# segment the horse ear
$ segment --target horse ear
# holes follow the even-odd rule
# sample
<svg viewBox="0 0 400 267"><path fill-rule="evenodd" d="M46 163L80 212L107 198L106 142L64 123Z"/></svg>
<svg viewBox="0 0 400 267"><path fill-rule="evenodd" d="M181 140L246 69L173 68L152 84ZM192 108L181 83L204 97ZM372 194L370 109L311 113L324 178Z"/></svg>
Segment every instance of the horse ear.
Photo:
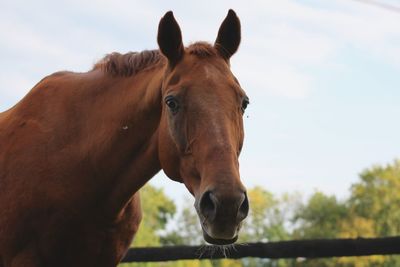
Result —
<svg viewBox="0 0 400 267"><path fill-rule="evenodd" d="M236 52L240 44L241 38L241 28L240 21L235 12L231 8L226 17L222 23L219 29L217 38L215 42L214 46L218 51L221 56L227 60Z"/></svg>
<svg viewBox="0 0 400 267"><path fill-rule="evenodd" d="M168 59L170 66L174 66L180 61L183 56L184 52L184 47L183 47L181 31L179 26L173 15L173 11L168 11L162 18L159 23L158 30L158 34L157 39L160 50Z"/></svg>

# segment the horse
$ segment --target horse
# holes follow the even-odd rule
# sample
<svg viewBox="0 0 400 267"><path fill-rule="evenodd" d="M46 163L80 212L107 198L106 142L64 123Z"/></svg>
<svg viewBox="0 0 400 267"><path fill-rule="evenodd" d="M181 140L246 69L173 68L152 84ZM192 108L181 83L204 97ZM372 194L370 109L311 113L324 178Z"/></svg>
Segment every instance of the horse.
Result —
<svg viewBox="0 0 400 267"><path fill-rule="evenodd" d="M106 56L85 73L57 72L44 78L15 106L0 114L0 267L94 266L103 267L116 266L128 249L141 221L139 189L162 169L170 179L184 184L192 195L205 240L210 244L224 245L236 242L241 225L248 213L249 205L245 188L240 179L238 158L244 141L243 114L250 100L230 69L230 58L238 49L241 39L240 21L234 10L230 10L219 28L215 43L197 42L185 47L182 42L181 30L172 12L167 12L159 22L157 40L159 49L127 54L112 53Z"/></svg>

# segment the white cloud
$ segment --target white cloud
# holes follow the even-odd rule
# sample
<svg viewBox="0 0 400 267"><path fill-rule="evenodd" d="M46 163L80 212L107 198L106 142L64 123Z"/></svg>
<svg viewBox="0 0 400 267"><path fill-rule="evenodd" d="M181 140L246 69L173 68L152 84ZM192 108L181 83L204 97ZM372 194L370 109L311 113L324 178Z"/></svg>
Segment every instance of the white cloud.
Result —
<svg viewBox="0 0 400 267"><path fill-rule="evenodd" d="M22 75L11 74L9 75L0 76L0 83L1 87L0 92L0 113L4 109L10 108L13 105L26 94L28 88L32 88L34 86L35 82L31 80L26 78Z"/></svg>
<svg viewBox="0 0 400 267"><path fill-rule="evenodd" d="M19 21L15 21L12 17L3 16L0 20L0 36L2 46L15 51L20 51L25 54L33 54L39 58L43 58L43 60L47 60L50 58L59 58L67 62L74 62L79 61L79 54L68 49L62 45L50 41L50 36L45 36L35 31L31 26Z"/></svg>
<svg viewBox="0 0 400 267"><path fill-rule="evenodd" d="M263 96L267 95L280 96L296 99L302 99L309 95L312 85L312 79L309 74L304 73L286 64L276 63L272 65L270 64L254 63L258 61L249 62L245 61L234 68L236 73L240 73L240 80L243 87L252 93Z"/></svg>
<svg viewBox="0 0 400 267"><path fill-rule="evenodd" d="M41 63L40 68L47 62L46 70L53 71L61 69L85 70L104 54L116 50L123 51L156 47L155 39L158 20L168 8L174 10L177 18L182 24L184 39L188 42L204 38L213 42L219 25L229 6L235 8L241 18L243 26L243 44L238 54L232 61L242 83L262 93L266 92L273 95L300 99L305 98L315 90L313 73L304 70L308 67L317 68L328 68L335 64L336 57L347 47L353 47L391 64L400 65L400 16L378 8L366 6L353 1L342 1L331 5L329 9L288 0L276 1L256 1L251 4L240 2L218 2L212 12L208 11L208 3L203 3L193 7L183 6L177 2L173 1L167 5L118 0L113 2L105 1L94 1L84 2L77 0L52 4L46 1L39 3L39 9L47 19L58 24L55 30L39 24L31 23L24 15L30 7L19 1L7 4L0 17L0 45L24 54L28 61Z"/></svg>
<svg viewBox="0 0 400 267"><path fill-rule="evenodd" d="M338 3L330 8L320 8L292 1L284 0L280 1L259 1L251 7L251 11L242 3L236 8L241 11L245 10L241 18L244 23L244 40L240 53L244 54L239 60L234 61L240 71L241 79L257 90L292 98L305 98L317 88L313 88L314 73L303 71L308 67L326 69L343 65L336 60L347 48L353 48L382 62L400 67L400 16L382 9L366 6L356 2L344 1Z"/></svg>
<svg viewBox="0 0 400 267"><path fill-rule="evenodd" d="M325 9L304 5L289 1L280 1L280 7L274 9L275 16L291 20L300 29L308 34L318 35L324 38L328 37L335 47L350 45L362 50L374 52L377 57L392 62L392 58L395 54L395 42L400 42L400 29L398 26L400 23L400 16L393 12L374 7L366 6L354 1L340 1L340 8ZM389 50L390 57L386 57L385 51ZM298 41L294 38L293 41Z"/></svg>
<svg viewBox="0 0 400 267"><path fill-rule="evenodd" d="M0 10L0 58L2 58L0 84L0 111L8 108L14 104L21 98L42 78L47 75L60 70L87 71L93 64L107 53L115 51L125 52L130 50L129 41L132 41L133 50L144 49L142 39L138 33L142 31L147 32L150 26L150 19L144 19L152 13L151 8L146 9L142 4L140 9L135 8L135 3L129 2L131 6L123 5L125 1L97 1L93 3L74 1L57 2L39 1L35 4L35 12L31 12L31 8L24 1L17 1L2 3ZM152 27L156 29L157 21L151 18ZM107 29L98 25L109 25ZM120 36L126 42L121 42ZM154 18L159 16L153 14Z"/></svg>

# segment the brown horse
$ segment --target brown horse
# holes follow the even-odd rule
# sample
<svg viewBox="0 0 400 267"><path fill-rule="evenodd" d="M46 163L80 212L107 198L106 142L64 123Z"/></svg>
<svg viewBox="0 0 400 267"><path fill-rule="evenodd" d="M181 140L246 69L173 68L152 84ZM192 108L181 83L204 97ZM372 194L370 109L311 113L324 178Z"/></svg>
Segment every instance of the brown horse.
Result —
<svg viewBox="0 0 400 267"><path fill-rule="evenodd" d="M195 204L206 241L215 244L230 244L236 241L241 223L247 215L249 207L245 189L240 180L238 159L244 138L242 115L248 103L248 98L230 70L229 60L240 44L240 21L231 9L220 28L215 44L196 43L185 48L182 43L181 31L172 13L168 12L159 22L158 37L159 50L124 54L113 53L107 56L86 73L58 72L43 79L14 107L0 115L0 267L87 266L114 266L121 260L139 226L141 214L138 190L161 169L172 179L183 183L195 197Z"/></svg>

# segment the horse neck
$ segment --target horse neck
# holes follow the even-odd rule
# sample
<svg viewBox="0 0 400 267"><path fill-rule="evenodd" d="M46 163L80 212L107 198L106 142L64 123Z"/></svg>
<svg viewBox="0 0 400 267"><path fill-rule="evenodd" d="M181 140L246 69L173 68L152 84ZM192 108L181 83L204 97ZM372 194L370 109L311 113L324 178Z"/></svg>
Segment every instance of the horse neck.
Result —
<svg viewBox="0 0 400 267"><path fill-rule="evenodd" d="M97 168L96 172L101 174L102 180L99 198L105 200L103 210L107 217L113 218L119 214L135 193L152 177L161 169L158 157L158 128L161 116L161 87L163 72L163 67L159 66L147 71L141 72L131 77L105 77L101 84L110 85L106 88L101 88L101 93L97 90L94 102L96 107L89 108L96 112L91 114L95 119L89 119L93 128L92 135L94 141L88 140L90 145L88 151Z"/></svg>

